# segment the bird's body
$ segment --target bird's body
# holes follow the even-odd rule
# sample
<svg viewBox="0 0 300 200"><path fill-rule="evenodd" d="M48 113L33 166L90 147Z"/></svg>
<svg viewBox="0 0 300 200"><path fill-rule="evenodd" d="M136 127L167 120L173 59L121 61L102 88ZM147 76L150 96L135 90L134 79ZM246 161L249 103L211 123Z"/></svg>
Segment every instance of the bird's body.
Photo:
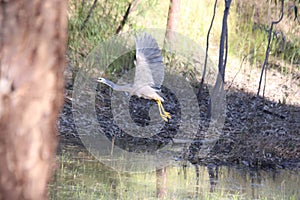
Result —
<svg viewBox="0 0 300 200"><path fill-rule="evenodd" d="M152 36L146 33L144 33L135 39L136 47L136 59L134 63L136 64L134 83L132 84L121 85L117 85L110 81L104 78L100 78L96 81L106 84L116 91L123 91L128 92L131 96L135 95L147 99L154 100L157 102L162 119L166 121L171 118L170 113L166 112L161 104L164 100L158 93L163 82L164 78L164 65L162 59L161 50L160 50L156 41Z"/></svg>
<svg viewBox="0 0 300 200"><path fill-rule="evenodd" d="M165 100L156 92L160 92L160 90L159 89L155 89L148 85L141 87L132 92L131 95L135 95L139 97L141 97L147 99L159 100L163 102Z"/></svg>

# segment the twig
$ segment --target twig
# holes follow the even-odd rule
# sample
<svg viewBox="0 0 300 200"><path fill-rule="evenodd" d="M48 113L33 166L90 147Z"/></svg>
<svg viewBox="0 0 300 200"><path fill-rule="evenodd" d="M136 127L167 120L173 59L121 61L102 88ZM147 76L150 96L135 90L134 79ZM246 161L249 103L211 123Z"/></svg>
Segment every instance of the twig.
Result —
<svg viewBox="0 0 300 200"><path fill-rule="evenodd" d="M281 0L281 11L279 19L276 21L272 21L271 24L270 29L268 31L268 42L267 46L265 59L263 64L260 77L258 90L257 93L257 97L259 96L262 80L264 72L265 72L265 79L263 93L263 98L264 98L266 83L266 76L268 65L268 60L270 49L270 45L272 36L273 28L274 25L279 23L282 19L283 18L284 4L284 0Z"/></svg>
<svg viewBox="0 0 300 200"><path fill-rule="evenodd" d="M83 23L81 27L81 31L82 30L84 29L86 24L90 17L92 12L96 6L98 0L94 0L93 4L90 9L86 18Z"/></svg>
<svg viewBox="0 0 300 200"><path fill-rule="evenodd" d="M232 84L233 85L235 79L241 70L244 62L248 56L249 55L245 55L242 60L241 65L240 63L240 67L238 71L233 78L229 86L228 85L228 89L231 88Z"/></svg>
<svg viewBox="0 0 300 200"><path fill-rule="evenodd" d="M130 14L131 13L137 9L137 7L141 0L132 0L129 4L126 11L120 24L115 33L118 34L121 32L124 26L127 21Z"/></svg>
<svg viewBox="0 0 300 200"><path fill-rule="evenodd" d="M230 86L232 86L235 79L241 70L243 65L243 64L248 56L252 54L247 54L249 55L245 55L243 58L238 71L233 78L229 86L228 85L228 89L232 87ZM253 50L256 51L261 47L261 43L259 46L256 46L258 47Z"/></svg>

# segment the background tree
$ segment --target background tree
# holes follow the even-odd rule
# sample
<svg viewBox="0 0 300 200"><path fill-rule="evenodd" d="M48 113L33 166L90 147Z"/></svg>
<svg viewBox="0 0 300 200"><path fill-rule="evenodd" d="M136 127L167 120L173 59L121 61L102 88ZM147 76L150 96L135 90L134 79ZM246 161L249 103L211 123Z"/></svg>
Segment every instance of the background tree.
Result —
<svg viewBox="0 0 300 200"><path fill-rule="evenodd" d="M174 35L173 37L172 33L177 31L179 19L180 19L180 6L181 0L170 0L169 10L168 13L167 28L165 38L164 45L166 45L167 40L171 46L172 44L172 40L175 40ZM157 169L156 172L156 183L157 197L160 198L165 198L167 194L167 182L168 178L167 173L167 167L162 167L164 168Z"/></svg>
<svg viewBox="0 0 300 200"><path fill-rule="evenodd" d="M180 16L180 6L181 0L170 0L169 10L168 14L167 27L166 35L166 39L170 41L172 40L172 31L177 31L178 27L179 20Z"/></svg>
<svg viewBox="0 0 300 200"><path fill-rule="evenodd" d="M63 101L63 89L64 85L63 74L65 63L65 48L67 32L67 5L66 1L58 0L48 0L44 1L38 0L26 0L22 1L1 1L0 4L0 33L1 37L0 48L0 132L0 158L1 162L0 169L0 199L46 199L47 195L47 186L54 164L57 141L57 130L56 126L58 114Z"/></svg>

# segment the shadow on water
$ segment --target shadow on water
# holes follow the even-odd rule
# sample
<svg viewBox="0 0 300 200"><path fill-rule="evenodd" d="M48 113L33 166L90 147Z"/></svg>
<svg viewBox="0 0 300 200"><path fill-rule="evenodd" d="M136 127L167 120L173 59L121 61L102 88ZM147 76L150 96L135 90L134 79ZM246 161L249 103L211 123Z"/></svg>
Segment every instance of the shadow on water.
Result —
<svg viewBox="0 0 300 200"><path fill-rule="evenodd" d="M300 176L299 171L286 170L282 169L269 171L265 170L250 170L247 168L242 168L210 165L206 166L192 165L188 164L183 167L179 163L166 167L166 180L163 186L166 191L165 199L218 199L222 198L233 199L300 199L300 193L299 187L300 183ZM157 184L158 174L155 172L130 174L113 171L83 152L76 153L76 156L63 151L60 160L60 167L57 171L50 185L50 199L151 199L156 198L157 190Z"/></svg>

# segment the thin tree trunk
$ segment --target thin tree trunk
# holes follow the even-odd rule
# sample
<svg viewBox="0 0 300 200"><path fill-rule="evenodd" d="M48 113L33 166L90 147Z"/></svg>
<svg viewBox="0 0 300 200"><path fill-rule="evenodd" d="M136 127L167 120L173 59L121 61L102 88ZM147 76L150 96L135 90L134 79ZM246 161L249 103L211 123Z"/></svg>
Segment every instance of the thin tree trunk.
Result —
<svg viewBox="0 0 300 200"><path fill-rule="evenodd" d="M0 79L0 158L1 162L0 169L0 199L33 199L39 200L47 198L47 184L50 178L55 162L55 155L57 143L57 132L56 123L59 111L63 101L63 72L65 64L65 48L67 32L67 2L63 0L31 0L15 1L0 1Z"/></svg>
<svg viewBox="0 0 300 200"><path fill-rule="evenodd" d="M205 55L204 65L203 69L202 76L199 88L197 95L197 96L200 101L201 95L201 93L203 89L204 82L205 76L206 78L207 62L208 56L209 44L209 40L210 34L213 24L215 17L217 5L217 0L215 0L213 14L209 29L208 30L206 42L206 46Z"/></svg>
<svg viewBox="0 0 300 200"><path fill-rule="evenodd" d="M222 109L224 106L220 106L222 102L223 92L224 92L225 74L227 61L228 47L228 30L227 21L229 13L231 2L231 0L224 0L225 6L223 17L221 35L220 39L219 52L218 73L218 75L211 95L210 104L208 112L208 117L213 119L217 119L220 115L222 112L222 110L217 110L218 109ZM214 110L214 116L212 116L212 110ZM216 106L213 109L212 106ZM225 53L224 51L225 48Z"/></svg>
<svg viewBox="0 0 300 200"><path fill-rule="evenodd" d="M265 59L263 64L260 77L258 90L257 93L257 97L259 97L260 90L262 82L263 76L264 73L265 75L264 85L263 94L263 99L265 96L265 88L267 83L266 82L266 75L268 67L268 61L270 50L271 39L272 39L273 26L277 24L283 19L284 11L284 0L281 0L281 11L279 19L275 21L272 21L271 24L270 29L268 31L268 40L267 47L265 55Z"/></svg>

